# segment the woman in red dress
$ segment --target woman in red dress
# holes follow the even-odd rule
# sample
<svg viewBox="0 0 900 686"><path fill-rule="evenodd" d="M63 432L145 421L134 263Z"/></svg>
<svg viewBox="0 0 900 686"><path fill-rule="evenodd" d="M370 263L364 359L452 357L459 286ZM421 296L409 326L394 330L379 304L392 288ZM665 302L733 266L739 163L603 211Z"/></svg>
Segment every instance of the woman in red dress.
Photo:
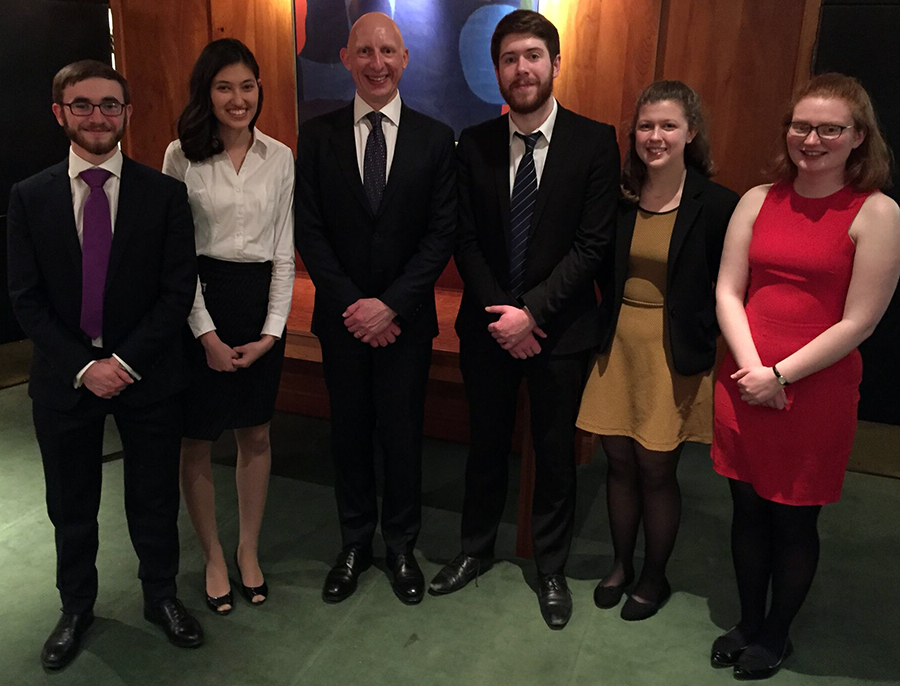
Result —
<svg viewBox="0 0 900 686"><path fill-rule="evenodd" d="M776 163L780 181L752 189L742 198L728 227L717 287L717 317L730 351L720 368L715 389L715 417L712 456L716 471L729 478L733 501L732 550L741 605L741 621L712 644L712 666L732 666L739 680L771 677L792 649L788 631L812 584L819 555L817 520L822 504L838 501L854 436L862 366L857 346L870 335L889 304L900 274L900 210L895 202L877 190L889 184L890 156L867 93L856 80L836 73L814 78L795 98L783 122L783 148ZM771 602L767 610L767 594L771 582Z"/></svg>

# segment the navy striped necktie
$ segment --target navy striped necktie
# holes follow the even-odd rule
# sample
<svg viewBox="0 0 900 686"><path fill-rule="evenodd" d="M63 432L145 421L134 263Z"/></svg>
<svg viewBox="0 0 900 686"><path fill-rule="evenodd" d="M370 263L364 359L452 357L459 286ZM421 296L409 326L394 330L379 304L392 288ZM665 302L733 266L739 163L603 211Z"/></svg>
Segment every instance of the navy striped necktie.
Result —
<svg viewBox="0 0 900 686"><path fill-rule="evenodd" d="M533 154L536 144L542 134L538 131L526 136L516 131L514 135L522 139L525 145L525 153L519 164L515 177L510 206L509 274L510 278L510 294L514 297L518 297L524 292L525 260L538 183Z"/></svg>

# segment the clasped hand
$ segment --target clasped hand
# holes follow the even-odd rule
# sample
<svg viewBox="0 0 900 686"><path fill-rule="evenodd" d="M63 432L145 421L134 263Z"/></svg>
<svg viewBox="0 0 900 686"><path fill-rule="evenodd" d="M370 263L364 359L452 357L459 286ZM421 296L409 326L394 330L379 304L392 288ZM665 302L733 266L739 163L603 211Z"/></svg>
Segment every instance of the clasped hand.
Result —
<svg viewBox="0 0 900 686"><path fill-rule="evenodd" d="M487 312L501 315L498 320L488 325L488 330L501 347L517 359L525 359L541 353L541 347L537 338L546 338L546 334L536 324L534 318L528 310L507 305L498 305L485 308Z"/></svg>
<svg viewBox="0 0 900 686"><path fill-rule="evenodd" d="M202 335L200 339L205 351L208 366L215 371L226 372L233 372L239 369L249 367L273 347L276 337L269 335L263 335L259 340L232 348L223 342L213 330Z"/></svg>
<svg viewBox="0 0 900 686"><path fill-rule="evenodd" d="M119 363L114 357L98 360L87 368L82 376L82 384L98 397L108 399L117 396L128 386L134 383L134 379L130 375Z"/></svg>
<svg viewBox="0 0 900 686"><path fill-rule="evenodd" d="M343 314L344 323L349 332L353 334L355 338L374 347L383 347L395 342L401 331L396 319L397 313L377 298L364 298L357 301L348 307Z"/></svg>
<svg viewBox="0 0 900 686"><path fill-rule="evenodd" d="M741 399L751 405L758 405L780 410L785 408L788 404L785 392L774 373L772 367L760 366L742 368L730 376L736 382L741 395Z"/></svg>

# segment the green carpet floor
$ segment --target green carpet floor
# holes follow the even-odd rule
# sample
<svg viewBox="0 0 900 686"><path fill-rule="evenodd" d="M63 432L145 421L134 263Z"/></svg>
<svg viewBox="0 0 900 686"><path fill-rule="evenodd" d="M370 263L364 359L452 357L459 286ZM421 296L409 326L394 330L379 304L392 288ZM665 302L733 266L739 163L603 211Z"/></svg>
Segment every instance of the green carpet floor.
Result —
<svg viewBox="0 0 900 686"><path fill-rule="evenodd" d="M427 597L419 607L405 607L394 598L384 572L383 547L376 544L376 566L363 575L357 594L333 607L320 601L320 586L339 545L325 422L278 414L273 425L275 461L260 556L271 590L269 603L255 609L239 598L236 609L228 618L214 617L204 608L202 560L183 511L180 595L203 622L208 642L195 652L170 647L159 630L142 619L136 559L127 536L122 503L121 462L115 459L115 435L110 435L101 515L100 590L95 624L77 661L59 674L45 674L37 656L58 615L52 529L46 515L40 461L30 422L30 404L23 385L0 391L0 681L2 685L261 685L564 685L733 684L730 670L713 671L708 664L709 643L736 620L737 605L728 547L730 503L725 482L712 472L705 447L688 446L680 468L685 507L682 529L669 572L675 595L657 617L642 623L623 623L615 610L601 611L592 606L591 590L612 559L605 510L603 456L579 470L579 501L575 541L568 571L575 601L574 618L563 632L551 632L541 620L535 595L533 563L514 557L515 470L497 551L502 561L478 582L451 597ZM842 502L824 509L821 521L823 551L818 578L793 632L796 652L773 683L786 684L899 683L900 656L893 639L899 635L900 481L849 473ZM429 440L426 447L424 490L425 515L417 552L429 579L457 551L465 446ZM229 551L237 541L232 442L222 440L216 451L222 541Z"/></svg>

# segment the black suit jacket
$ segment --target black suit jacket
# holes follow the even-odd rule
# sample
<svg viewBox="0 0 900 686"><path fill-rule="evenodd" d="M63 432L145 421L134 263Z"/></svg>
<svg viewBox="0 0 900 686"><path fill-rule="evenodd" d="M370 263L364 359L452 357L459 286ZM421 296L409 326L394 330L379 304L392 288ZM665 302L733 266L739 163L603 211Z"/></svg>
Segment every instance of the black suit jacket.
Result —
<svg viewBox="0 0 900 686"><path fill-rule="evenodd" d="M455 168L453 156L454 138L451 128L402 104L397 140L388 180L379 209L373 213L360 178L353 127L353 104L305 122L299 131L295 201L295 243L316 288L312 330L324 343L356 341L343 324L342 312L360 298L376 297L397 312L403 340L425 342L438 334L433 285L451 256L456 214Z"/></svg>
<svg viewBox="0 0 900 686"><path fill-rule="evenodd" d="M152 403L174 394L183 387L181 332L192 305L197 277L193 223L184 184L125 157L123 161L117 212L105 289L103 324L103 357L116 354L142 377L116 398L121 403L137 406ZM88 389L72 387L77 373L95 357L89 337L80 330L82 255L76 229L67 160L16 184L11 191L8 218L9 289L13 307L22 329L35 344L29 392L34 401L60 411L71 410Z"/></svg>
<svg viewBox="0 0 900 686"><path fill-rule="evenodd" d="M507 241L510 219L509 115L466 129L461 135L457 151L459 163L459 220L455 258L464 283L464 293L455 328L461 339L485 342L492 340L486 326L498 318L483 311L489 305L526 306L548 337L540 340L543 352L563 355L598 346L602 336L593 281L612 238L619 185L619 154L613 127L583 117L559 107L535 204L526 256L525 291L518 301L509 294L509 263Z"/></svg>
<svg viewBox="0 0 900 686"><path fill-rule="evenodd" d="M727 225L739 199L736 193L711 181L689 166L670 243L667 262L666 319L675 370L684 375L691 375L710 369L715 363L717 338L719 333L715 312L715 282L717 277ZM630 250L638 208L637 204L621 200L618 213L614 252L610 256L615 265L607 265L600 271L598 281L602 292L601 319L606 332L602 349L606 351L611 343L618 318L628 272Z"/></svg>

